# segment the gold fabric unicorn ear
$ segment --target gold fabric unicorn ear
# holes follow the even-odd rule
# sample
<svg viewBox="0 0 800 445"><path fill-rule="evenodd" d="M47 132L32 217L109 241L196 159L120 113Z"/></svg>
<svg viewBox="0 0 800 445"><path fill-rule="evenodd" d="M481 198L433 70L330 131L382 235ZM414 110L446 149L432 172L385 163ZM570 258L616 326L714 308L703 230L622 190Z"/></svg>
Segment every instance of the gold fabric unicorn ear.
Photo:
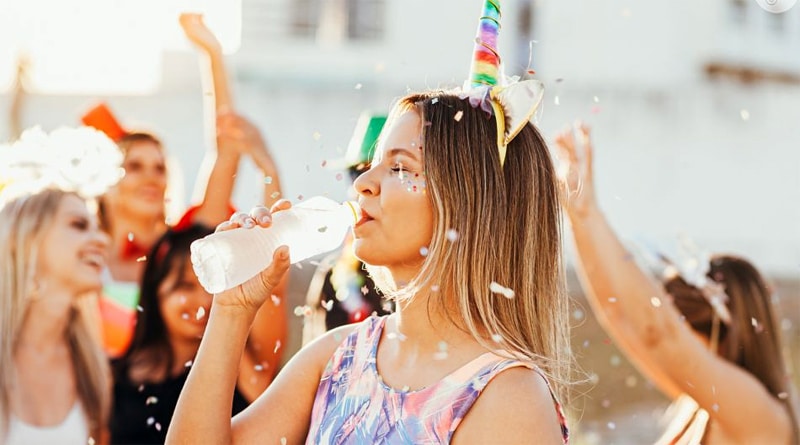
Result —
<svg viewBox="0 0 800 445"><path fill-rule="evenodd" d="M496 118L498 139L497 143L501 166L503 166L505 161L507 146L519 133L535 114L542 101L544 90L543 84L539 80L508 81L502 73L501 59L497 47L497 38L499 34L501 13L500 8L500 0L485 0L478 28L469 79L465 86L465 91L471 99L470 103L487 111L492 110Z"/></svg>

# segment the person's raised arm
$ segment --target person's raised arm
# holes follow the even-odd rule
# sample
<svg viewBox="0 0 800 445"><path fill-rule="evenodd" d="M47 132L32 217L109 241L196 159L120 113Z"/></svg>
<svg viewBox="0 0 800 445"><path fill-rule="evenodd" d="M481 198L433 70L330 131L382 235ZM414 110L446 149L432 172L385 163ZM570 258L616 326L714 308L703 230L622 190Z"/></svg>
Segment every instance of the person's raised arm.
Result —
<svg viewBox="0 0 800 445"><path fill-rule="evenodd" d="M788 426L788 416L779 403L769 394L755 377L733 364L719 357L704 344L684 321L663 288L652 280L633 260L611 228L596 202L592 174L592 147L588 127L577 128L578 141L572 131L562 132L555 141L568 168L560 172L566 189L565 207L571 227L578 258L579 277L592 308L602 325L637 367L671 398L683 392L694 398L731 437L746 441L760 441L781 436ZM583 162L579 161L578 149L583 146Z"/></svg>
<svg viewBox="0 0 800 445"><path fill-rule="evenodd" d="M167 443L231 443L231 421L230 416L234 391L239 375L240 362L251 327L258 311L279 283L289 267L289 253L287 247L283 246L275 251L271 265L259 274L241 285L214 296L207 326L191 371L180 396L167 438ZM250 215L238 214L219 226L218 230L246 230L238 227L254 227L256 223L267 228L271 222L271 212L264 208L255 208ZM282 207L289 207L288 203Z"/></svg>
<svg viewBox="0 0 800 445"><path fill-rule="evenodd" d="M203 76L204 90L211 90L214 98L214 110L205 110L207 131L214 132L217 150L206 150L203 161L197 175L194 195L200 202L197 210L192 218L194 222L214 226L227 219L230 214L230 201L232 196L241 153L219 136L218 122L219 116L233 111L233 100L224 63L224 58L221 45L214 34L203 22L202 15L190 13L185 13L180 15L180 24L185 34L205 55L207 60L204 64Z"/></svg>

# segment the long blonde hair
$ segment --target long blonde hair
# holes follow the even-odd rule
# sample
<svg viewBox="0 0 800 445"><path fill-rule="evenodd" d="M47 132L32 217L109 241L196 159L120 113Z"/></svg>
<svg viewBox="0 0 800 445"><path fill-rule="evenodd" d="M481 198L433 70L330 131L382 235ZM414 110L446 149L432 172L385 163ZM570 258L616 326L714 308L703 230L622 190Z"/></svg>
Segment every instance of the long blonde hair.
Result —
<svg viewBox="0 0 800 445"><path fill-rule="evenodd" d="M14 385L13 356L17 341L29 303L37 261L37 256L45 233L50 228L62 199L71 193L56 189L48 189L34 194L20 197L7 203L0 211L0 282L0 443L7 436L10 413L9 389ZM89 323L90 318L78 308L74 308L66 332L75 377L78 397L90 423L89 427L94 438L103 437L109 417L111 398L110 374L107 359Z"/></svg>
<svg viewBox="0 0 800 445"><path fill-rule="evenodd" d="M409 95L401 99L390 115L390 122L403 112L419 112L423 122L423 151L426 188L434 208L434 233L420 272L413 282L400 290L388 279L384 269L369 266L371 274L382 291L397 299L412 298L412 293L423 286L437 285L441 298L431 299L435 308L489 349L504 349L513 356L536 363L550 379L557 394L563 396L564 385L569 382L570 363L568 303L561 254L561 222L557 180L546 144L536 128L529 123L509 145L505 164L501 168L497 146L495 118L449 92L434 91ZM506 298L489 291L492 281L514 291L514 298Z"/></svg>

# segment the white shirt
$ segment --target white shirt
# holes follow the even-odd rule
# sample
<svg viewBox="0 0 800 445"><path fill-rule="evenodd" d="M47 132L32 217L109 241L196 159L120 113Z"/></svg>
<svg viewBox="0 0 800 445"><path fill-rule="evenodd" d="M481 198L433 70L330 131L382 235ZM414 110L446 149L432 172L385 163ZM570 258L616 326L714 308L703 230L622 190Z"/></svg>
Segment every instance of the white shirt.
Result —
<svg viewBox="0 0 800 445"><path fill-rule="evenodd" d="M59 444L70 445L87 445L89 437L88 422L80 403L76 402L63 421L57 425L41 427L28 424L13 415L10 416L9 433L6 439L6 445L39 445Z"/></svg>

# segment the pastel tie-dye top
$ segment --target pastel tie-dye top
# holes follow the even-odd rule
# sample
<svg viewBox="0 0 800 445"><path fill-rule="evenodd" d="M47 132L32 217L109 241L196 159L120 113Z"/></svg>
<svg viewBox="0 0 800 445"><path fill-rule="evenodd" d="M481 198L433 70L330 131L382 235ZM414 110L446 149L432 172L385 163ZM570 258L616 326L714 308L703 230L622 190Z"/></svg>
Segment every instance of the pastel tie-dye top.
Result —
<svg viewBox="0 0 800 445"><path fill-rule="evenodd" d="M377 350L386 317L372 317L366 320L343 341L327 364L316 393L306 444L438 444L449 443L456 429L484 388L499 373L510 368L523 366L540 371L530 364L489 353L483 354L429 387L413 391L399 390L387 386L378 374L376 363ZM564 444L568 443L568 431L562 409L554 397L554 404L560 423Z"/></svg>

